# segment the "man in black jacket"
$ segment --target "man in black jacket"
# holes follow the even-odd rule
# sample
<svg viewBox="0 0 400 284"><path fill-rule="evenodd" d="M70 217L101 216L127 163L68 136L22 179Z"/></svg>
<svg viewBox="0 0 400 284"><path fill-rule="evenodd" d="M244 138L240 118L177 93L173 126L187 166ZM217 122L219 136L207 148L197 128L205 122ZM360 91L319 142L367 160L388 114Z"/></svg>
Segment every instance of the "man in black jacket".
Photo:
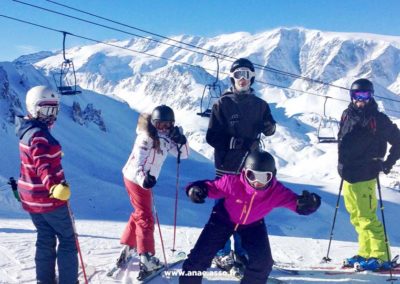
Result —
<svg viewBox="0 0 400 284"><path fill-rule="evenodd" d="M346 208L350 215L350 220L358 234L359 249L357 255L344 260L344 266L353 267L357 262L360 270L390 269L390 257L387 250L383 227L376 214L377 204L376 191L376 180L380 171L388 174L393 166L400 157L400 129L383 113L378 111L378 107L373 97L374 91L373 83L366 79L359 79L352 83L350 92L351 102L348 107L343 113L341 120L339 133L338 164L338 171L343 180L343 194ZM387 150L387 143L391 144L389 154L384 161Z"/></svg>
<svg viewBox="0 0 400 284"><path fill-rule="evenodd" d="M270 108L266 102L260 98L256 96L254 91L251 87L255 79L255 70L252 62L245 58L241 58L232 63L230 70L230 78L232 86L213 106L206 137L207 143L211 145L214 149L216 176L220 177L225 174L238 174L242 169L245 160L250 151L258 149L260 141L260 137L261 133L267 136L275 134L276 123L271 114ZM228 241L224 248L220 250L214 260L221 269L228 271L235 267L230 248L230 241ZM235 257L241 262L245 262L245 251L241 248L239 235L235 234Z"/></svg>

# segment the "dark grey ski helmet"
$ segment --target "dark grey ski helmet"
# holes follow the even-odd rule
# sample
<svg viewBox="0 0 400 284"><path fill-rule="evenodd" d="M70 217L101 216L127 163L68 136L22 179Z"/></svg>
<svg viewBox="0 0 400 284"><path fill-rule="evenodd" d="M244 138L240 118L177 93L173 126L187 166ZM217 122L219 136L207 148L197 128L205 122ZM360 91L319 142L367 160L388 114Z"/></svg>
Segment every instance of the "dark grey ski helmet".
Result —
<svg viewBox="0 0 400 284"><path fill-rule="evenodd" d="M154 125L156 121L164 121L175 122L174 114L173 109L165 105L160 105L153 109L151 116L151 121L153 124Z"/></svg>
<svg viewBox="0 0 400 284"><path fill-rule="evenodd" d="M272 172L275 176L277 171L276 168L275 161L272 155L267 152L263 151L252 151L247 157L245 162L244 169L250 169L255 171L266 172Z"/></svg>

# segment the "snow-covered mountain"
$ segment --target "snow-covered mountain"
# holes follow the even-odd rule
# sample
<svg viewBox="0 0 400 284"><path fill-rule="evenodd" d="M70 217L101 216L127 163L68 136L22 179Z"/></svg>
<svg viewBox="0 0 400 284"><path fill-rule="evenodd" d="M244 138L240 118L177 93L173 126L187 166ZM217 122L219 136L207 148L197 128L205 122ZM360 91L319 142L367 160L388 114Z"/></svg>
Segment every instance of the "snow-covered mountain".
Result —
<svg viewBox="0 0 400 284"><path fill-rule="evenodd" d="M73 192L71 203L78 219L126 221L131 210L122 182L121 169L130 152L134 140L138 112L149 111L157 105L166 104L175 108L177 124L182 125L189 139L192 150L191 160L180 163L180 185L196 179L213 178L212 149L204 142L208 119L197 116L204 86L215 81L216 60L211 57L164 45L152 43L144 39L134 39L127 41L111 41L114 45L196 65L196 68L100 44L75 47L67 50L67 57L72 59L75 65L77 82L82 91L81 95L62 98L61 114L53 131L63 147L63 166ZM400 38L368 34L351 34L326 32L296 28L290 29L281 28L257 34L237 33L208 38L177 36L173 38L234 57L246 57L258 64L348 88L355 78L368 77L375 83L377 95L390 99L400 100ZM323 115L325 98L255 82L254 87L263 99L270 103L273 115L279 124L275 136L263 138L265 148L277 158L279 177L298 192L304 189L316 190L323 198L323 206L313 219L305 219L280 209L267 218L269 231L273 235L316 239L317 247L325 247L326 240L331 223L339 179L336 171L337 151L335 144L318 144L317 133ZM24 56L12 62L0 62L0 152L2 164L0 168L0 218L27 218L5 186L9 176L19 176L18 140L14 134L14 114L25 112L24 100L26 91L31 87L40 84L56 85L52 74L57 73L63 60L62 52L42 52ZM342 100L349 100L347 91L257 69L256 80ZM168 158L155 191L158 210L163 212L161 222L169 231L173 212L176 178L176 159ZM189 232L191 227L202 227L207 218L211 201L201 211L181 194L179 224L187 237L181 248L188 250L195 240L196 233ZM85 241L84 246L96 255L94 247L100 246L111 252L103 261L114 259L118 249L118 239L123 224L109 223L106 228L118 228L103 240L101 229L92 231L81 228L93 244ZM383 197L391 202L386 206L388 222L394 226L400 201L399 163L389 176L382 176L383 185L392 189ZM340 208L338 220L338 239L347 242L356 240L343 208ZM9 283L31 283L32 271L26 275L18 271L32 266L32 257L13 268L17 276L8 278ZM380 107L400 125L400 104L389 100L377 99ZM348 103L328 98L325 115L338 119ZM220 83L223 89L229 86L227 75L231 62L220 59ZM390 227L391 242L398 253L400 245L399 229ZM20 225L10 231L0 226L0 238L17 235L22 230ZM288 249L301 260L303 251L288 246L283 246L282 250ZM7 264L0 263L0 275L7 270ZM15 251L0 250L1 256ZM282 261L287 261L283 252L278 257ZM306 261L316 260L317 256L312 255ZM25 245L33 244L30 238Z"/></svg>

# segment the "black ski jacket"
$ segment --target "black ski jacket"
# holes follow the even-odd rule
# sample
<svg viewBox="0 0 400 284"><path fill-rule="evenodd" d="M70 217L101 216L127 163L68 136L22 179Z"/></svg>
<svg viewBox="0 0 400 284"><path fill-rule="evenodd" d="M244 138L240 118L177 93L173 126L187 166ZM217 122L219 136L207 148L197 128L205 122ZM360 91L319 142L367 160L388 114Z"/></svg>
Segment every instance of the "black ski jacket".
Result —
<svg viewBox="0 0 400 284"><path fill-rule="evenodd" d="M400 157L400 131L396 125L383 113L378 111L377 103L372 99L363 109L357 109L352 102L342 115L338 137L339 138L338 151L338 171L340 176L349 183L364 181L376 178L381 170L381 161L385 156L387 149L387 143L392 144L386 161L392 167Z"/></svg>
<svg viewBox="0 0 400 284"><path fill-rule="evenodd" d="M272 116L269 106L265 101L255 95L252 88L249 94L241 94L235 93L228 89L222 96L213 106L206 137L206 142L214 148L214 154L216 171L218 176L225 174L235 174L240 171L250 149L258 148L261 133L267 136L273 135L275 131L275 121ZM238 143L233 144L234 137Z"/></svg>

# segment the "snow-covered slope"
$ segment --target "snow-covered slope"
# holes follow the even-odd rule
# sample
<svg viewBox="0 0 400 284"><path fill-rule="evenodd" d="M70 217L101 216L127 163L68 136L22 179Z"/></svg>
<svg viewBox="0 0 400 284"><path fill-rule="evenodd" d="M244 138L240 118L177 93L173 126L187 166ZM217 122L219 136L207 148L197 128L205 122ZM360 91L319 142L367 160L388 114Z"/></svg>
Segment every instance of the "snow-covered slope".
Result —
<svg viewBox="0 0 400 284"><path fill-rule="evenodd" d="M102 270L93 283L106 283L104 269L115 260L119 245L118 239L129 216L131 209L122 181L121 169L130 152L134 140L138 112L149 111L158 104L168 104L174 108L177 122L184 127L192 149L191 157L179 165L179 178L180 188L178 226L178 249L189 250L207 219L212 205L211 201L203 206L189 203L182 190L183 184L196 179L213 178L212 149L204 142L208 119L197 116L204 85L214 82L216 63L213 58L149 42L140 38L112 43L199 66L193 67L170 62L99 44L72 48L66 54L74 60L78 83L83 91L82 95L62 98L61 114L53 131L63 147L63 165L73 193L71 203L76 216L85 259ZM318 192L323 197L323 203L318 213L309 218L295 215L285 210L276 210L266 218L272 241L275 260L310 265L316 264L324 255L334 210L339 181L336 171L337 152L335 144L318 144L316 132L322 117L324 98L257 83L254 86L262 98L269 102L278 126L276 135L264 139L264 147L276 157L278 164L278 177L297 192L307 189ZM331 33L311 30L282 28L257 34L236 33L208 39L181 35L174 38L236 57L248 57L256 63L346 87L357 77L369 77L376 83L376 93L384 97L399 100L400 84L400 38L366 34ZM53 75L62 63L62 53L42 52L38 54L24 56L14 61L0 63L0 180L0 241L0 283L34 283L34 231L30 221L13 197L6 184L8 178L19 174L18 141L14 134L13 117L15 113L24 113L25 92L31 87L40 84L54 85ZM167 245L172 243L172 229L177 167L176 160L172 157L167 160L155 190L156 202ZM400 253L400 232L396 223L400 201L399 164L389 176L382 176L383 193L388 231L394 254ZM341 99L347 99L347 92L333 87L327 87L257 69L257 80ZM332 254L336 261L355 252L355 234L341 205L336 224ZM347 103L328 99L326 114L338 120ZM231 63L221 60L221 85L225 88L229 84L226 73ZM400 111L400 104L378 99L381 108ZM387 111L390 116L400 125L399 113ZM312 279L294 280L290 283L319 282ZM160 243L157 239L157 254L161 256ZM368 278L373 283L379 283L380 279ZM226 283L233 280L221 279Z"/></svg>

